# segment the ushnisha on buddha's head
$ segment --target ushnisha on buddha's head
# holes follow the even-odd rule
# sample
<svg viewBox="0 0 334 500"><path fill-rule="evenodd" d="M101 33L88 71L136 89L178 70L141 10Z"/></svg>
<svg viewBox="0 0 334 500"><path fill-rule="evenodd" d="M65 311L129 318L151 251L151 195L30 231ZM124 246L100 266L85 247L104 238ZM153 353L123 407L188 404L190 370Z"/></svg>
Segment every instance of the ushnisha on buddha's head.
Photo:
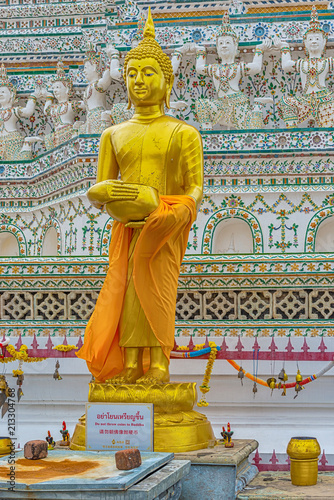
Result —
<svg viewBox="0 0 334 500"><path fill-rule="evenodd" d="M217 34L216 43L217 52L220 59L224 62L230 63L234 61L237 54L238 48L238 43L239 39L236 33L232 29L230 24L228 12L226 11L223 17L222 23Z"/></svg>
<svg viewBox="0 0 334 500"><path fill-rule="evenodd" d="M150 10L149 11L148 18L144 29L143 40L133 49L128 54L125 59L123 76L128 89L129 109L132 103L136 108L158 105L163 106L164 102L169 109L170 96L173 85L174 78L172 66L170 59L162 50L155 38L155 32Z"/></svg>

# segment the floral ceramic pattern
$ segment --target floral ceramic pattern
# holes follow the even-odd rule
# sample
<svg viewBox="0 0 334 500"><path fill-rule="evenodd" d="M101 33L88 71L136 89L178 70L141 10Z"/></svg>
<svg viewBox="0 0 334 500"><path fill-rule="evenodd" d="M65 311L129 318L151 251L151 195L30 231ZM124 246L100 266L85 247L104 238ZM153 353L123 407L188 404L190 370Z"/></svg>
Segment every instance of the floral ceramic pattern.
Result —
<svg viewBox="0 0 334 500"><path fill-rule="evenodd" d="M219 223L226 219L235 218L243 220L247 223L251 231L253 239L253 249L254 253L259 253L263 252L263 239L259 224L256 218L249 212L241 208L238 208L238 205L234 203L233 197L229 205L236 208L226 208L214 213L207 222L203 232L202 253L204 254L208 254L212 253L212 246L213 236L216 228Z"/></svg>

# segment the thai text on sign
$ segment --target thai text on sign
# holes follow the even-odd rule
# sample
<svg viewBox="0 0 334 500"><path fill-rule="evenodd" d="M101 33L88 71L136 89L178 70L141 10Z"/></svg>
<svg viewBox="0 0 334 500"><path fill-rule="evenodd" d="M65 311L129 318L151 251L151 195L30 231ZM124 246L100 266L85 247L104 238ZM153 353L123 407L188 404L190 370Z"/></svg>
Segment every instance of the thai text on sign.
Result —
<svg viewBox="0 0 334 500"><path fill-rule="evenodd" d="M113 403L86 403L86 450L101 451L116 451L129 448L137 448L142 451L153 451L153 441L154 417L153 404L135 404Z"/></svg>

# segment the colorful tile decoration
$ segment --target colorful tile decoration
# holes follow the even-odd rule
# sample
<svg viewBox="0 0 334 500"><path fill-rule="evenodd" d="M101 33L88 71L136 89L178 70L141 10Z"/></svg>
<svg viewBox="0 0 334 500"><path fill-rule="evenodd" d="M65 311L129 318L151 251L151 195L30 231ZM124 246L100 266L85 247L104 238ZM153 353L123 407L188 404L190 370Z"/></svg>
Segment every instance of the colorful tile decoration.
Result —
<svg viewBox="0 0 334 500"><path fill-rule="evenodd" d="M176 337L211 337L218 343L218 337L334 337L333 305L334 242L324 236L323 225L334 231L334 146L332 129L321 128L311 119L298 128L287 129L277 109L283 95L301 94L302 86L298 75L283 72L279 50L271 49L265 54L262 72L254 77L245 75L240 88L251 101L256 97L271 96L272 102L264 105L264 129L228 130L217 125L213 131L203 132L205 183L204 196L197 220L192 227L186 256L181 270L176 311ZM87 188L95 182L99 135L78 135L47 153L42 142L32 146L33 160L6 162L0 160L0 239L13 234L16 242L16 257L0 257L0 333L15 337L82 336L107 271L108 251L112 222L108 215L91 207L85 195ZM101 69L108 68L106 46L111 43L121 52L121 62L137 32L137 22L150 5L155 18L157 38L170 56L176 48L186 43L206 45L209 63L216 61L216 33L222 18L222 2L195 1L162 3L151 1L120 0L114 4L101 1L32 1L28 4L10 0L7 5L0 4L1 33L0 46L0 63L4 61L10 82L16 87L19 105L24 106L29 95L39 86L49 89L60 56L74 85L75 99L80 100L87 83L82 68L87 43L92 42L100 55ZM253 60L255 46L268 37L279 36L290 43L293 58L302 57L303 37L309 26L309 10L292 10L301 3L296 0L283 8L279 0L271 3L255 1L234 2L235 11L230 7L231 23L239 38L239 61L249 62ZM195 75L195 54L183 56L173 87L172 101L186 101L187 107L175 116L199 128L194 104L201 98L210 99L216 94L210 77ZM213 253L218 246L222 226L236 222L251 234L253 253ZM51 124L38 101L34 115L20 120L19 131L24 136L41 136L51 132ZM319 19L328 36L326 57L333 57L334 13L330 4L319 8ZM113 82L107 93L108 110L114 104L126 102L124 83ZM52 256L43 257L47 243L52 246ZM328 89L334 89L332 73L327 80Z"/></svg>

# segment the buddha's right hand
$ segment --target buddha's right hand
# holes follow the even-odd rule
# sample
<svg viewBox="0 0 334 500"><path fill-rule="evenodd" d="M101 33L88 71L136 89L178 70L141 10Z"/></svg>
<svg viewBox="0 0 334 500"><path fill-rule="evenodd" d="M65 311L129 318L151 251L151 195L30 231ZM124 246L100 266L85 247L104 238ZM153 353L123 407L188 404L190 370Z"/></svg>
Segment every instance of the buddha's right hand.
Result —
<svg viewBox="0 0 334 500"><path fill-rule="evenodd" d="M87 193L88 199L97 208L101 208L104 204L110 216L116 220L125 224L141 221L144 225L146 219L158 206L160 201L158 192L155 188L145 185L128 183L116 180L107 180L99 183L91 187Z"/></svg>
<svg viewBox="0 0 334 500"><path fill-rule="evenodd" d="M99 208L107 203L115 201L134 201L138 198L139 190L137 186L126 183L120 180L106 180L96 184L89 189L87 193L87 196L90 202L97 208Z"/></svg>
<svg viewBox="0 0 334 500"><path fill-rule="evenodd" d="M106 183L106 187L108 196L108 202L117 201L133 201L137 199L139 192L138 186L132 184L126 183L120 180L109 180L104 182Z"/></svg>
<svg viewBox="0 0 334 500"><path fill-rule="evenodd" d="M117 200L106 203L106 209L110 216L116 220L127 225L128 224L132 224L127 226L135 228L140 227L145 224L146 219L158 206L160 202L158 191L154 188L146 185L137 184L133 185L138 189L138 194L135 200ZM127 186L131 186L131 184L127 184Z"/></svg>

